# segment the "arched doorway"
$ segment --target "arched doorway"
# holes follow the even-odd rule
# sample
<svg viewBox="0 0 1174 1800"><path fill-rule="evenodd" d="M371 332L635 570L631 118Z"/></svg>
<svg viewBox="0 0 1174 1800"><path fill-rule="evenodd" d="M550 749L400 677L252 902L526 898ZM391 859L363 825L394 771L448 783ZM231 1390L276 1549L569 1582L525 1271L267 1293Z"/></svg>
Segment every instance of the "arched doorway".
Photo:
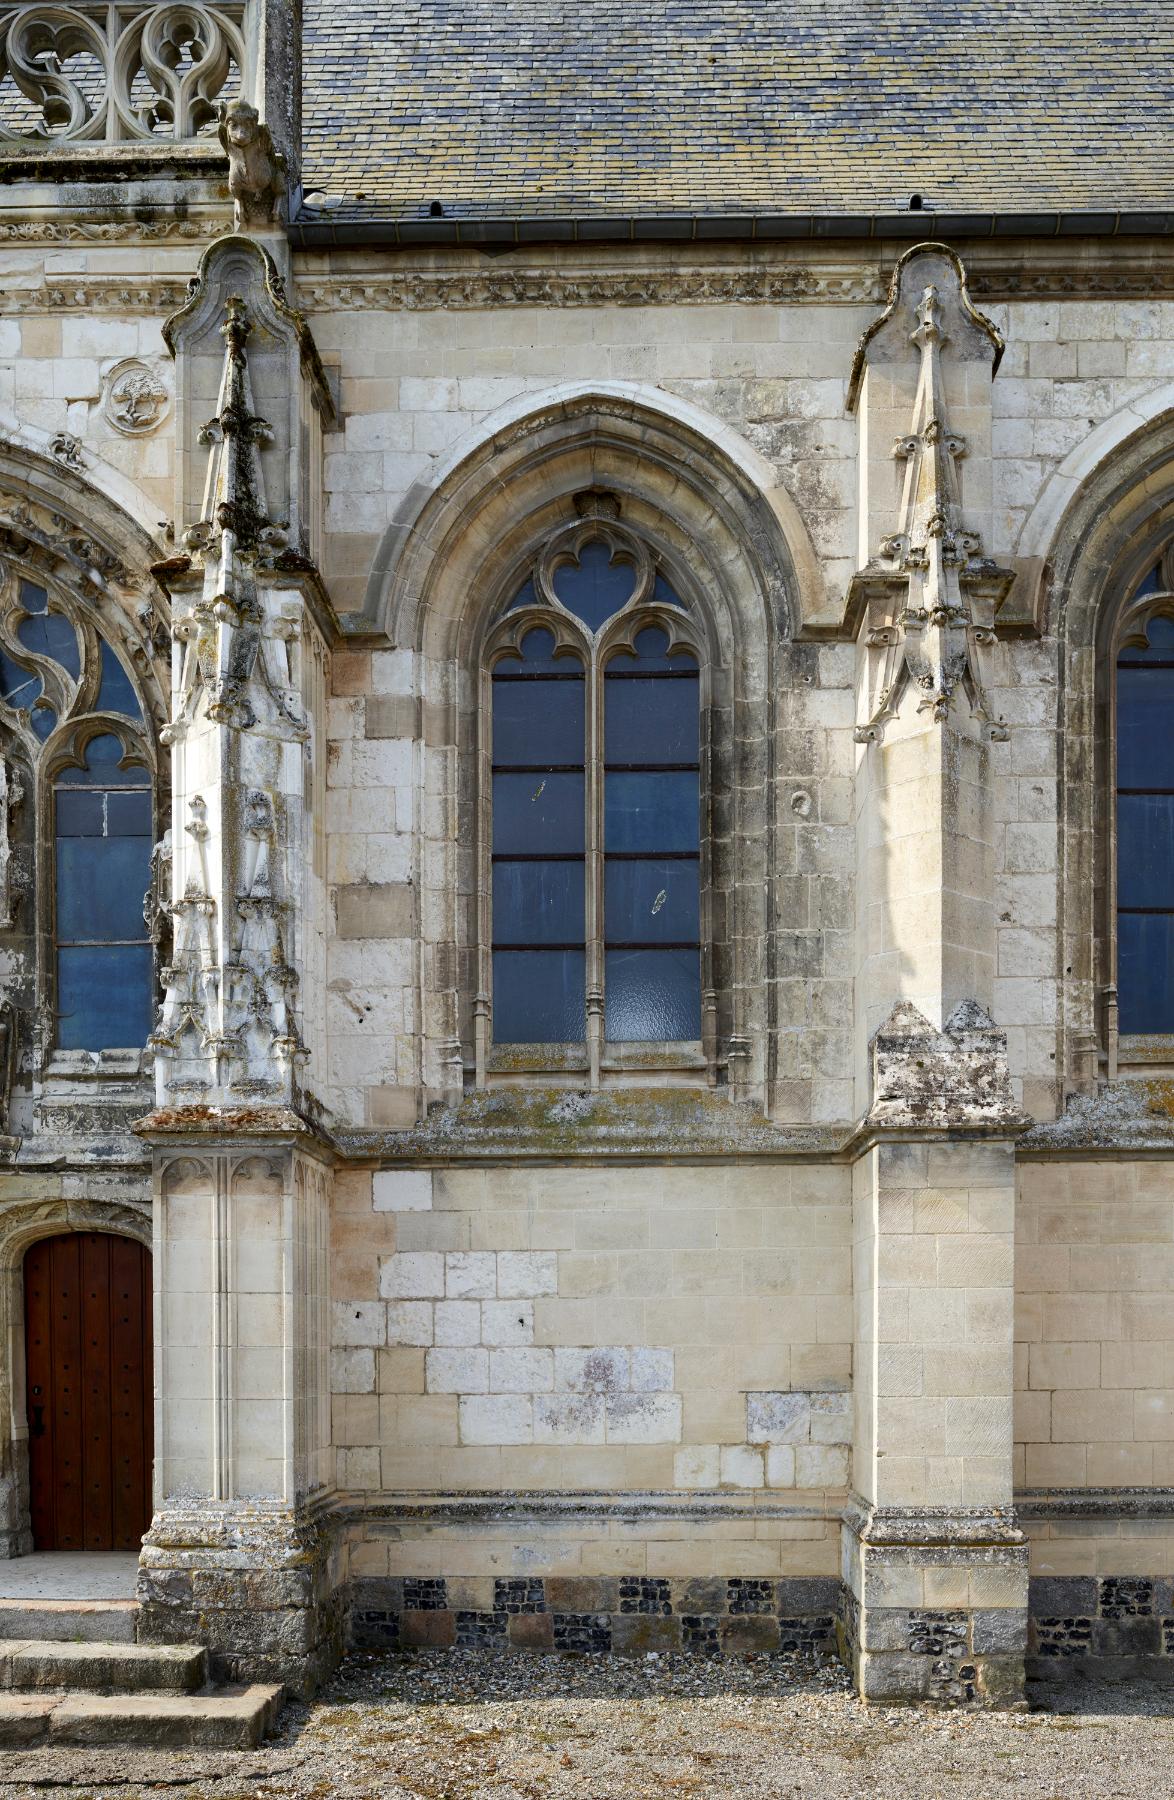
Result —
<svg viewBox="0 0 1174 1800"><path fill-rule="evenodd" d="M25 1256L26 1403L29 1432L30 1511L34 1546L37 1551L137 1550L151 1519L152 1423L152 1323L150 1254L135 1240L100 1232L74 1232L37 1241Z"/></svg>

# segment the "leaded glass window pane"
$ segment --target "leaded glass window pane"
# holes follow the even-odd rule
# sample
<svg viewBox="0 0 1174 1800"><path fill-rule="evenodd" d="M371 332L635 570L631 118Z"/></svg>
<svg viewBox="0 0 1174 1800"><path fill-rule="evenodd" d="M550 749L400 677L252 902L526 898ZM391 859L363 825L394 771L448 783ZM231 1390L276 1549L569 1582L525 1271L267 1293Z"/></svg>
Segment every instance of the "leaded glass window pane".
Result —
<svg viewBox="0 0 1174 1800"><path fill-rule="evenodd" d="M1125 1034L1174 1032L1174 672L1174 620L1159 616L1149 622L1145 644L1128 646L1121 652L1117 673L1117 980L1120 1030Z"/></svg>
<svg viewBox="0 0 1174 1800"><path fill-rule="evenodd" d="M122 743L110 733L89 742L85 767L63 770L55 785L55 918L57 953L58 1044L65 1050L141 1047L150 1031L152 1011L152 951L143 915L143 900L149 884L152 837L152 805L147 773L141 766L118 767L125 758Z"/></svg>
<svg viewBox="0 0 1174 1800"><path fill-rule="evenodd" d="M585 1035L585 684L583 663L570 656L555 657L552 634L534 629L523 640L520 655L501 658L493 669L492 862L493 971L495 1039L500 1043L581 1042Z"/></svg>

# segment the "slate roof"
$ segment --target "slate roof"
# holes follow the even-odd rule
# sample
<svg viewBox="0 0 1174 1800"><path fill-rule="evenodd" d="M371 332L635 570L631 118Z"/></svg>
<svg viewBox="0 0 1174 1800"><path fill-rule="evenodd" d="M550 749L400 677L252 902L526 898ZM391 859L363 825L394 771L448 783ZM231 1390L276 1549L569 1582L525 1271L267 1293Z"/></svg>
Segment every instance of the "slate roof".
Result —
<svg viewBox="0 0 1174 1800"><path fill-rule="evenodd" d="M1174 207L1174 6L1167 0L719 0L305 0L305 185L341 198L340 219L420 219L439 200L447 220L894 213L917 191L930 209L956 213L1122 213Z"/></svg>

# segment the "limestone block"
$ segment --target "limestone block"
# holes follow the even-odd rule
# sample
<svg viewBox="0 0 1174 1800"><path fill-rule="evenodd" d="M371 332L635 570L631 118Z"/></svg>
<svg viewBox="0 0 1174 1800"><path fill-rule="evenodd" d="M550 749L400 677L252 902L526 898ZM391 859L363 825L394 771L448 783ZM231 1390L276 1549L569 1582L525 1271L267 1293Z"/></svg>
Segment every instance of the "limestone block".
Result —
<svg viewBox="0 0 1174 1800"><path fill-rule="evenodd" d="M554 1384L557 1389L575 1392L620 1392L628 1387L630 1369L629 1352L622 1348L595 1347L586 1349L557 1347L554 1352Z"/></svg>
<svg viewBox="0 0 1174 1800"><path fill-rule="evenodd" d="M331 1388L334 1393L360 1394L373 1392L375 1384L374 1350L369 1347L333 1351L331 1355Z"/></svg>
<svg viewBox="0 0 1174 1800"><path fill-rule="evenodd" d="M679 1442L681 1437L682 1406L680 1397L673 1395L653 1395L626 1393L607 1393L606 1398L606 1435L608 1443L643 1444Z"/></svg>
<svg viewBox="0 0 1174 1800"><path fill-rule="evenodd" d="M513 1394L472 1394L461 1398L459 1405L460 1434L462 1443L475 1445L526 1444L534 1441L533 1404L529 1396Z"/></svg>
<svg viewBox="0 0 1174 1800"><path fill-rule="evenodd" d="M481 1301L481 1328L480 1341L489 1346L529 1345L535 1342L534 1302L527 1300L486 1301Z"/></svg>
<svg viewBox="0 0 1174 1800"><path fill-rule="evenodd" d="M533 1423L535 1443L575 1445L602 1445L605 1440L605 1403L602 1395L593 1393L536 1393L534 1399Z"/></svg>
<svg viewBox="0 0 1174 1800"><path fill-rule="evenodd" d="M418 1252L398 1252L391 1257L380 1260L380 1294L387 1299L442 1297L445 1293L445 1256L437 1252Z"/></svg>
<svg viewBox="0 0 1174 1800"><path fill-rule="evenodd" d="M444 1291L449 1298L492 1299L498 1292L498 1260L494 1252L451 1253L445 1257Z"/></svg>
<svg viewBox="0 0 1174 1800"><path fill-rule="evenodd" d="M333 1307L332 1341L337 1346L380 1346L387 1341L387 1309L381 1302L336 1302Z"/></svg>
<svg viewBox="0 0 1174 1800"><path fill-rule="evenodd" d="M433 1311L433 1332L435 1345L448 1347L476 1345L482 1341L481 1304L472 1300L447 1300L436 1302Z"/></svg>
<svg viewBox="0 0 1174 1800"><path fill-rule="evenodd" d="M720 1467L719 1446L715 1445L690 1445L676 1452L674 1456L674 1485L681 1488L700 1489L717 1487L720 1479Z"/></svg>
<svg viewBox="0 0 1174 1800"><path fill-rule="evenodd" d="M554 1252L501 1252L497 1259L497 1292L502 1297L531 1297L552 1295L558 1292L558 1259Z"/></svg>
<svg viewBox="0 0 1174 1800"><path fill-rule="evenodd" d="M432 1205L432 1174L428 1171L393 1170L376 1172L372 1179L372 1205L375 1212L393 1212L431 1210Z"/></svg>
<svg viewBox="0 0 1174 1800"><path fill-rule="evenodd" d="M424 1301L402 1301L389 1304L386 1309L387 1321L387 1342L392 1345L421 1346L431 1346L434 1340L434 1321L432 1303Z"/></svg>
<svg viewBox="0 0 1174 1800"><path fill-rule="evenodd" d="M554 1388L554 1352L547 1348L503 1348L489 1352L489 1391L496 1393L533 1393L548 1392Z"/></svg>
<svg viewBox="0 0 1174 1800"><path fill-rule="evenodd" d="M761 1488L764 1484L764 1464L762 1451L747 1445L721 1446L720 1457L720 1480L723 1485L748 1488Z"/></svg>
<svg viewBox="0 0 1174 1800"><path fill-rule="evenodd" d="M426 1352L426 1382L429 1393L487 1393L489 1389L489 1352L482 1348L434 1348Z"/></svg>

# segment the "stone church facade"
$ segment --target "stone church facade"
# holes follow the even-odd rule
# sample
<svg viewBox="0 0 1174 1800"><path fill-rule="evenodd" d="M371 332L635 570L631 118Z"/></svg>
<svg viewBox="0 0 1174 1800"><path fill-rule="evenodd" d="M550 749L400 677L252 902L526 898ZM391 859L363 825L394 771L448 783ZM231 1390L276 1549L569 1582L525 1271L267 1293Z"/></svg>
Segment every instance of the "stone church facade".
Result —
<svg viewBox="0 0 1174 1800"><path fill-rule="evenodd" d="M1129 143L1147 71L1119 51L1158 11L1140 0L1033 9L1056 70L964 33L916 52L953 64L960 148L882 107L850 117L859 53L803 5L781 31L792 98L729 100L751 45L666 44L665 82L693 56L724 69L719 122L651 121L650 155L600 149L606 92L559 116L552 71L578 27L553 4L502 51L521 101L492 88L492 9L400 17L357 4L0 5L0 1395L2 1552L139 1544L139 1637L207 1644L217 1668L312 1690L346 1643L720 1653L837 1647L867 1696L1006 1704L1049 1665L1174 1669L1174 690L1174 288L1168 123ZM630 26L653 63L669 17L652 4ZM1001 83L1014 130L990 132L982 83Z"/></svg>

